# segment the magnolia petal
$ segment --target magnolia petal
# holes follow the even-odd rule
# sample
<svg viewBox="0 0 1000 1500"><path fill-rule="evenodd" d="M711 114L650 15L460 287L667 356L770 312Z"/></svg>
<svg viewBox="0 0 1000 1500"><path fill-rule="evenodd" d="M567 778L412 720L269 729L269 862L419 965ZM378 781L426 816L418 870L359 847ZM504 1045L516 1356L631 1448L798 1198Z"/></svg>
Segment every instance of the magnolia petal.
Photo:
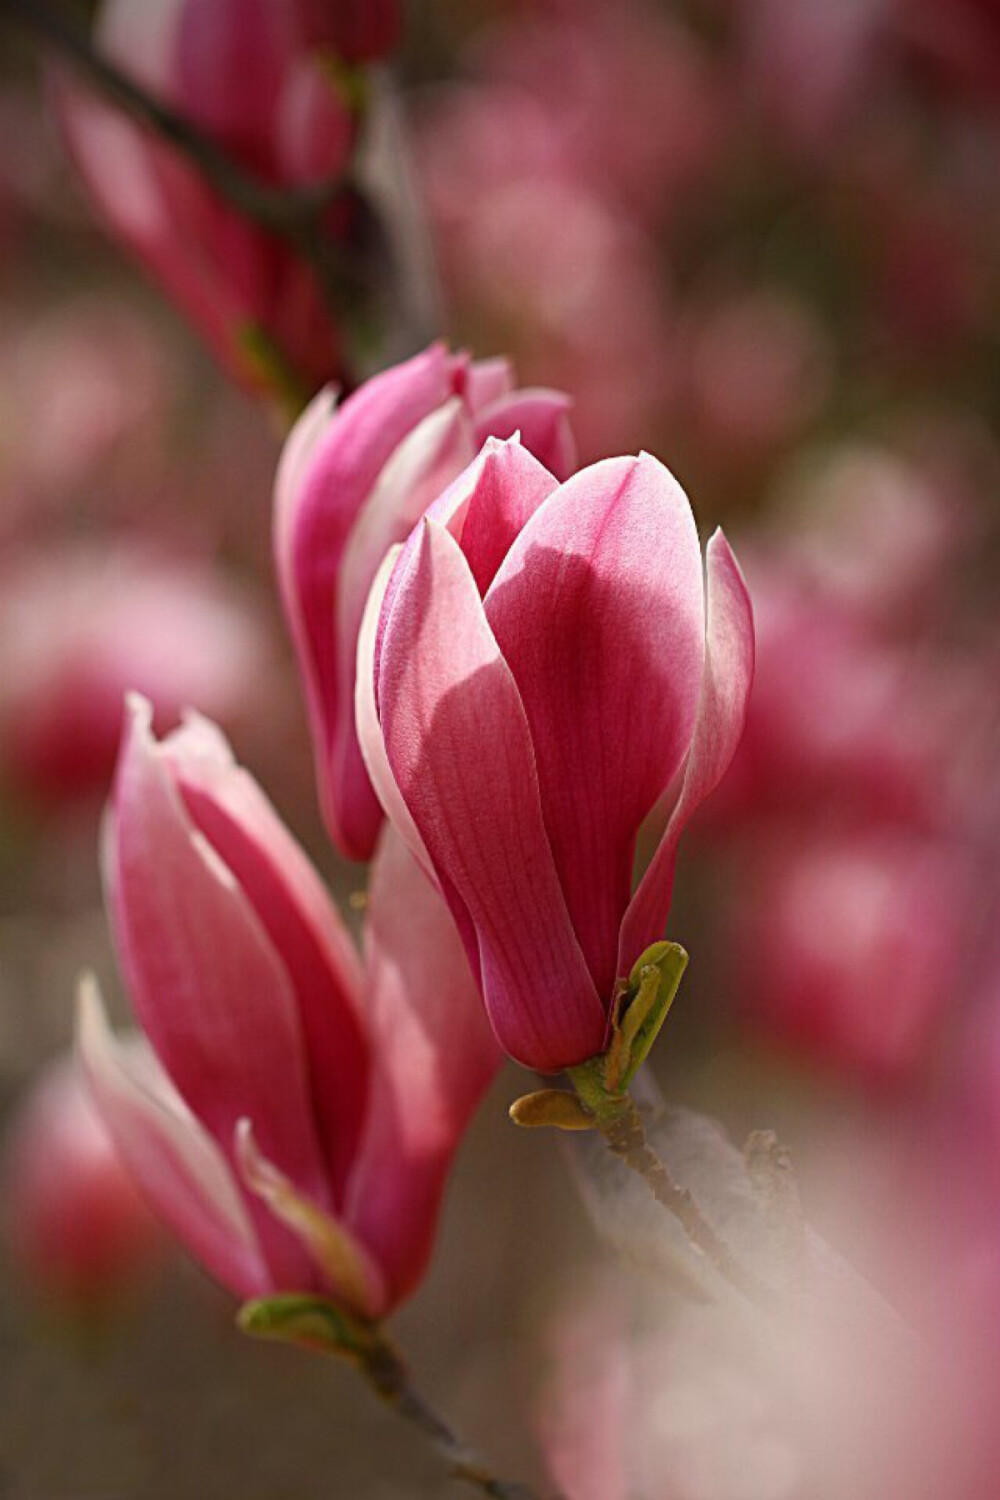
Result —
<svg viewBox="0 0 1000 1500"><path fill-rule="evenodd" d="M275 6L272 0L199 0L182 6L174 51L177 102L188 118L239 158L254 161L273 148L283 83L291 70L299 37L288 6Z"/></svg>
<svg viewBox="0 0 1000 1500"><path fill-rule="evenodd" d="M497 444L494 439L488 439L474 459L433 502L427 509L425 517L448 529L457 540L461 537L469 507L483 470ZM394 566L389 574L383 594L374 642L373 673L377 706L382 643L386 623L391 613L399 583L408 570L421 543L422 528L418 523L397 552Z"/></svg>
<svg viewBox="0 0 1000 1500"><path fill-rule="evenodd" d="M368 779L356 734L354 703L358 636L371 583L389 547L404 540L425 510L475 457L470 420L461 399L454 396L421 421L397 448L381 472L346 541L341 566L341 582L335 610L338 703L328 763L320 770L328 779L327 800L338 809L339 821L359 857L370 857L383 814ZM356 809L363 798L375 811L363 817Z"/></svg>
<svg viewBox="0 0 1000 1500"><path fill-rule="evenodd" d="M315 1116L334 1202L338 1200L354 1155L366 1109L369 1068L369 1049L361 1010L362 974L357 951L319 876L252 777L236 763L222 732L201 716L189 713L182 728L163 740L161 752L168 760L190 818L225 864L250 902L282 962L292 986L301 1021Z"/></svg>
<svg viewBox="0 0 1000 1500"><path fill-rule="evenodd" d="M502 439L519 434L521 443L560 481L567 479L577 467L577 450L569 419L572 402L570 397L559 391L541 388L524 388L500 397L477 413L476 426L477 447L489 436Z"/></svg>
<svg viewBox="0 0 1000 1500"><path fill-rule="evenodd" d="M181 24L188 6L188 0L160 0L152 7L147 0L105 0L100 9L96 24L96 40L106 55L129 67L131 76L169 102L178 103L176 71L174 67Z"/></svg>
<svg viewBox="0 0 1000 1500"><path fill-rule="evenodd" d="M108 1026L99 989L93 978L85 977L80 984L76 1045L95 1101L122 1158L151 1205L195 1259L220 1283L243 1299L273 1290L268 1268L229 1169L220 1150L179 1098L147 1048L140 1052L116 1039Z"/></svg>
<svg viewBox="0 0 1000 1500"><path fill-rule="evenodd" d="M521 528L547 496L557 487L557 481L521 443L518 435L507 439L487 438L476 457L426 510L426 518L446 528L462 547L481 592L485 590ZM377 690L384 627L393 607L396 591L421 543L422 527L414 526L391 573L384 594L375 642L374 673Z"/></svg>
<svg viewBox="0 0 1000 1500"><path fill-rule="evenodd" d="M550 1072L600 1051L605 1018L567 913L543 823L530 733L516 685L488 627L472 572L448 530L429 520L423 523L421 541L398 586L384 634L379 674L379 715L388 760L400 792L418 828L450 905L468 941L470 921L474 930L484 998L497 1038L513 1058Z"/></svg>
<svg viewBox="0 0 1000 1500"><path fill-rule="evenodd" d="M340 717L345 699L339 678L344 658L336 640L335 623L344 551L359 512L400 442L452 394L458 364L442 345L437 345L366 383L340 406L317 439L308 442L309 463L291 460L276 493L274 548L281 597L303 677L326 821L336 843L350 856L367 858L377 833L379 815L371 790L362 786L357 803L338 808L323 770L337 752Z"/></svg>
<svg viewBox="0 0 1000 1500"><path fill-rule="evenodd" d="M705 666L695 728L678 799L659 845L622 921L618 970L626 974L641 952L663 934L671 897L676 854L680 836L699 805L719 784L731 763L742 736L753 678L755 645L752 604L740 568L723 533L719 529L708 543L706 565L707 623Z"/></svg>
<svg viewBox="0 0 1000 1500"><path fill-rule="evenodd" d="M507 357L499 356L470 362L465 370L462 385L462 393L474 418L486 407L513 391L515 382L513 366Z"/></svg>
<svg viewBox="0 0 1000 1500"><path fill-rule="evenodd" d="M235 1155L244 1183L267 1207L271 1214L300 1242L326 1289L350 1311L367 1318L376 1318L383 1312L386 1300L380 1274L365 1250L346 1227L298 1189L260 1150L255 1139L251 1121L246 1117L237 1123L235 1135ZM311 1281L305 1285L282 1288L291 1291L312 1291L315 1284Z"/></svg>
<svg viewBox="0 0 1000 1500"><path fill-rule="evenodd" d="M273 523L275 553L284 556L293 542L288 530L295 522L295 499L325 431L336 411L340 395L339 388L333 385L326 385L312 398L296 421L284 443L276 470Z"/></svg>
<svg viewBox="0 0 1000 1500"><path fill-rule="evenodd" d="M704 655L704 593L700 547L688 498L662 464L644 455L603 461L584 470L557 490L537 511L514 542L484 600L485 613L516 683L530 724L546 826L569 912L599 994L609 1000L616 976L619 926L630 895L633 852L638 828L684 760L694 726Z"/></svg>
<svg viewBox="0 0 1000 1500"><path fill-rule="evenodd" d="M172 1080L189 1107L228 1155L236 1121L252 1109L267 1151L303 1188L321 1200L327 1190L324 1161L315 1126L302 1027L291 982L246 894L186 811L166 756L151 737L149 705L133 697L117 773L108 847L108 898L120 958L137 1016ZM259 1211L254 1219L278 1285L286 1285L301 1269L297 1248Z"/></svg>
<svg viewBox="0 0 1000 1500"><path fill-rule="evenodd" d="M368 1126L355 1168L346 1218L382 1268L392 1302L407 1295L422 1277L433 1245L441 1196L454 1152L472 1114L500 1063L500 1054L459 937L446 904L391 825L384 829L372 868L365 927L366 989L376 1065Z"/></svg>
<svg viewBox="0 0 1000 1500"><path fill-rule="evenodd" d="M376 641L387 589L403 548L397 545L388 551L372 584L359 632L355 698L355 719L361 752L371 781L385 814L430 879L435 880L434 868L417 827L401 794L387 757L377 710L375 691L376 671L375 655Z"/></svg>
<svg viewBox="0 0 1000 1500"><path fill-rule="evenodd" d="M482 451L478 472L464 509L460 525L449 527L459 540L481 594L486 593L497 571L517 537L541 505L558 487L556 477L518 440L489 439Z"/></svg>

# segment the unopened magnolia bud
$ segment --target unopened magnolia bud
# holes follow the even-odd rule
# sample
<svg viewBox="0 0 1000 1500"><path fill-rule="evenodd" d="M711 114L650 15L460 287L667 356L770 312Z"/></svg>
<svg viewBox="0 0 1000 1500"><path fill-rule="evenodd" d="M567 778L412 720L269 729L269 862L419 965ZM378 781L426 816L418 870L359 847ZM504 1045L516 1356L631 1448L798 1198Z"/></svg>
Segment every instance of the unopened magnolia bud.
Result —
<svg viewBox="0 0 1000 1500"><path fill-rule="evenodd" d="M595 1124L594 1119L575 1095L563 1090L545 1089L518 1098L510 1107L509 1114L512 1121L517 1125L528 1128L538 1128L547 1127L573 1131L593 1129Z"/></svg>

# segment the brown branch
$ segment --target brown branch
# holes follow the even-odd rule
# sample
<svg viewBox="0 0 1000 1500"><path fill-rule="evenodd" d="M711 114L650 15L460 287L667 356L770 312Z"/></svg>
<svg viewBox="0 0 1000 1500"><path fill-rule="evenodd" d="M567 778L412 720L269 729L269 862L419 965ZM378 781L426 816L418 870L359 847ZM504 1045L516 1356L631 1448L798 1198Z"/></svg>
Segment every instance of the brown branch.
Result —
<svg viewBox="0 0 1000 1500"><path fill-rule="evenodd" d="M497 1477L480 1456L460 1441L449 1426L411 1385L407 1369L391 1344L382 1337L359 1363L370 1386L382 1401L424 1436L446 1463L451 1476L494 1500L538 1500L535 1492L522 1484Z"/></svg>
<svg viewBox="0 0 1000 1500"><path fill-rule="evenodd" d="M655 1199L678 1220L692 1244L728 1283L757 1305L772 1308L777 1300L774 1292L736 1258L705 1217L690 1191L675 1182L665 1164L648 1143L640 1114L632 1100L626 1096L615 1111L598 1121L598 1126L612 1152L632 1171L642 1179Z"/></svg>

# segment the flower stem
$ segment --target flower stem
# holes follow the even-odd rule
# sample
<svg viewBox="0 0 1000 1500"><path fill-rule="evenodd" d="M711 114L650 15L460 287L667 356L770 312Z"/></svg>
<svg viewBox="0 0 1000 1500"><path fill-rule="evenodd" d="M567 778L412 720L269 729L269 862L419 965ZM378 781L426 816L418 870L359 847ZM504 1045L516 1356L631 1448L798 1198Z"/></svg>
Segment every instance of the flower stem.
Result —
<svg viewBox="0 0 1000 1500"><path fill-rule="evenodd" d="M751 1271L737 1259L703 1214L690 1191L675 1182L666 1165L648 1142L640 1113L632 1099L626 1095L618 1101L615 1110L604 1112L596 1119L596 1124L612 1152L633 1172L642 1179L655 1199L678 1220L691 1243L729 1284L757 1305L769 1308L775 1305L776 1295Z"/></svg>
<svg viewBox="0 0 1000 1500"><path fill-rule="evenodd" d="M413 1385L406 1364L380 1324L329 1299L311 1294L284 1293L247 1302L240 1310L237 1321L243 1333L344 1358L359 1371L376 1396L424 1437L446 1464L451 1476L494 1500L539 1500L534 1491L521 1484L499 1478L476 1452L462 1442Z"/></svg>
<svg viewBox="0 0 1000 1500"><path fill-rule="evenodd" d="M405 1364L389 1341L382 1337L358 1364L370 1387L381 1401L422 1434L444 1460L452 1477L494 1500L538 1500L534 1492L523 1484L498 1478L476 1452L463 1443L413 1386Z"/></svg>

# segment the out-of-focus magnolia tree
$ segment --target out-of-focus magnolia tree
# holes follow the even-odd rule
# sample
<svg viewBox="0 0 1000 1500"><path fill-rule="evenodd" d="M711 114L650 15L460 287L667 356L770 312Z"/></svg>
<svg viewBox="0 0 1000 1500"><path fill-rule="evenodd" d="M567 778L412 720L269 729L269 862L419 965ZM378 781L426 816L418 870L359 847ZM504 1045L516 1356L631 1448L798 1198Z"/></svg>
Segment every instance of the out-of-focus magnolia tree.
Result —
<svg viewBox="0 0 1000 1500"><path fill-rule="evenodd" d="M987 1500L1000 1481L1000 962L998 490L1000 486L1000 15L977 0L0 0L0 1205L10 1290L0 1301L0 1345L17 1393L0 1419L1 1487L26 1496L437 1496L446 1480L497 1500ZM342 1359L332 1376L302 1348Z"/></svg>

